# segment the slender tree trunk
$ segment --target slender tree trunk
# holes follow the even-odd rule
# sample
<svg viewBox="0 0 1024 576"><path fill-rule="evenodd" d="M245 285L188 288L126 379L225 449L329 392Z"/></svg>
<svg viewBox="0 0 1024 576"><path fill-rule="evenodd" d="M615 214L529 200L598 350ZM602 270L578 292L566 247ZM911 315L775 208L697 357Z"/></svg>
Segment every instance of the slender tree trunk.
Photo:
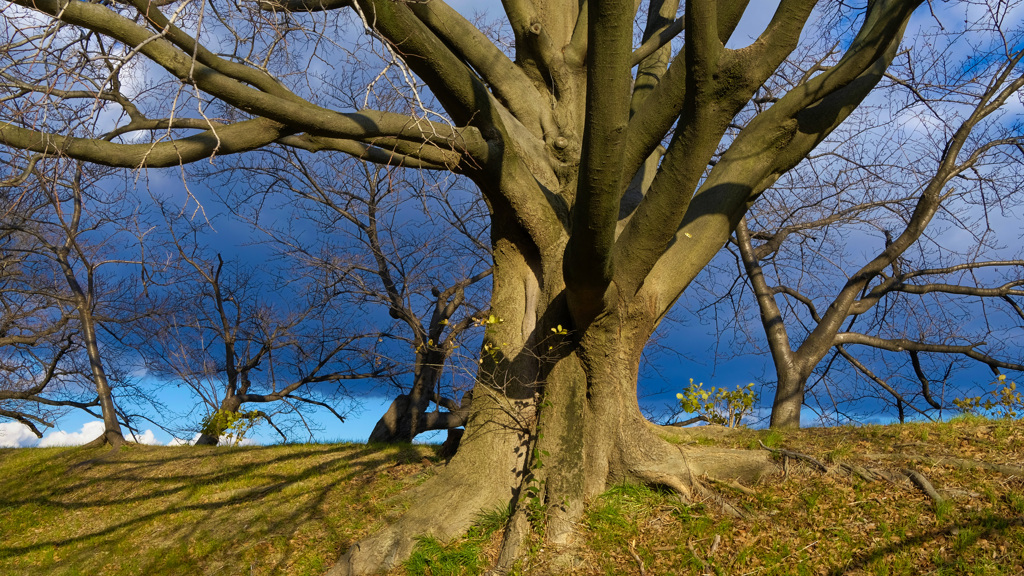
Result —
<svg viewBox="0 0 1024 576"><path fill-rule="evenodd" d="M104 430L101 436L88 443L87 446L100 446L108 444L117 449L126 442L117 417L112 395L112 391L105 373L96 333L96 321L92 314L91 295L87 294L77 279L66 257L66 252L59 252L58 261L64 272L66 280L73 296L85 347L90 366L90 373L97 393L104 425Z"/></svg>
<svg viewBox="0 0 1024 576"><path fill-rule="evenodd" d="M770 428L799 428L801 412L805 394L807 377L803 377L794 370L777 370L778 380L771 415Z"/></svg>
<svg viewBox="0 0 1024 576"><path fill-rule="evenodd" d="M115 448L120 447L125 441L116 413L112 397L112 391L106 376L96 336L94 320L84 301L77 306L86 350L90 365L91 375L97 392L104 424L104 430L101 436L88 444L89 446L108 444Z"/></svg>

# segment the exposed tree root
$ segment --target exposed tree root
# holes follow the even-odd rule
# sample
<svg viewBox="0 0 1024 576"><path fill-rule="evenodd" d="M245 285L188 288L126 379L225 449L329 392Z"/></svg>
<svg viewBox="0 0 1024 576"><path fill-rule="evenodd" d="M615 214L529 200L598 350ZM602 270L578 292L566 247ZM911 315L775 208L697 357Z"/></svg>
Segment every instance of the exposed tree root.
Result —
<svg viewBox="0 0 1024 576"><path fill-rule="evenodd" d="M847 474L858 477L865 481L872 482L883 479L895 484L901 484L901 479L890 472L882 469L866 468L858 465L843 463L837 467ZM914 469L904 468L899 471L937 504L945 501L926 476ZM830 469L818 460L810 456L789 450L768 448L759 440L760 446L764 449L787 458L791 458L801 460L810 464L823 473L828 473ZM865 456L874 459L898 459L923 460L923 457L905 457L909 455L869 455ZM987 466L982 463L965 461L977 466L972 466L991 470L996 469L995 465ZM788 466L786 472L788 476Z"/></svg>
<svg viewBox="0 0 1024 576"><path fill-rule="evenodd" d="M809 456L799 453L783 449L777 449L768 447L762 441L758 440L759 445L764 449L769 451L775 454L779 454L785 458L792 458L804 461L814 466L824 473L828 473L828 468L819 461Z"/></svg>
<svg viewBox="0 0 1024 576"><path fill-rule="evenodd" d="M742 485L735 481L727 481L711 478L704 478L707 480L715 484L741 493L747 496L753 497L757 495L755 491Z"/></svg>
<svg viewBox="0 0 1024 576"><path fill-rule="evenodd" d="M406 511L375 533L351 545L342 557L327 574L331 576L359 576L384 572L398 566L410 556L419 536L430 536L446 542L465 533L484 511L511 504L522 477L526 452L522 434L507 428L489 427L473 436L467 434L463 439L462 450L435 476L397 497L410 505Z"/></svg>
<svg viewBox="0 0 1024 576"><path fill-rule="evenodd" d="M777 469L765 453L756 451L709 447L696 448L677 446L677 452L658 462L631 469L634 479L646 484L663 486L676 492L687 502L711 502L724 513L733 517L745 517L744 513L719 493L706 487L702 481L719 484L746 494L754 493L738 481L753 483Z"/></svg>
<svg viewBox="0 0 1024 576"><path fill-rule="evenodd" d="M903 469L902 472L917 486L937 504L943 502L944 498L937 491L932 484L924 475L917 471L912 469Z"/></svg>
<svg viewBox="0 0 1024 576"><path fill-rule="evenodd" d="M472 439L491 446L486 450L463 450L436 476L400 496L412 504L406 512L376 533L352 545L327 576L352 576L376 573L397 567L411 554L418 536L427 535L443 540L458 537L470 527L481 511L508 503L515 507L505 530L503 544L497 562L488 574L498 576L508 573L522 557L524 544L530 540L533 528L531 517L538 513L535 502L516 494L525 474L525 457L531 445L523 435L512 441L514 434L501 441L497 434ZM719 484L747 495L754 493L740 483L750 484L779 470L767 452L702 446L676 445L651 436L618 453L607 470L608 482L635 482L666 487L678 493L685 501L711 504L730 516L743 517L743 512L709 484ZM547 514L546 546L550 555L547 564L557 573L577 559L578 533L582 507L557 505L552 502L545 503ZM558 512L563 524L555 527L569 530L569 534L551 534ZM495 477L495 470L505 471L499 477Z"/></svg>
<svg viewBox="0 0 1024 576"><path fill-rule="evenodd" d="M458 537L475 521L479 512L506 502L515 507L506 528L499 557L487 576L503 576L515 569L532 539L538 503L547 508L547 525L550 531L555 505L515 496L515 486L523 481L526 454L532 445L521 438L522 455L512 459L503 456L504 466L462 461L458 456L438 475L405 495L413 505L406 513L379 532L353 545L342 560L329 572L329 576L345 576L374 573L396 567L412 553L416 535L429 535L443 540ZM731 496L756 497L752 484L778 471L777 456L786 464L791 460L803 462L820 474L840 473L868 482L887 481L909 491L911 483L937 504L947 500L925 475L912 468L875 467L844 462L828 465L813 456L782 448L770 448L761 443L762 450L744 450L663 442L647 437L653 442L639 442L612 456L607 482L636 482L668 488L686 502L707 504L730 516L744 517L742 510L728 500ZM577 560L581 511L563 506L564 523L572 533L555 539L545 533L547 551L540 562L554 573L565 571ZM927 461L969 469L982 469L1023 477L1024 471L1018 467L950 457L932 458L911 454L867 454L868 460L890 460ZM636 564L636 573L645 576L650 571L634 549L629 550ZM497 479L479 472L505 468L508 478ZM680 433L668 435L672 440L690 433L675 428ZM711 430L711 434L728 435L729 431ZM664 439L658 430L651 430Z"/></svg>
<svg viewBox="0 0 1024 576"><path fill-rule="evenodd" d="M498 560L493 568L487 572L485 576L503 576L511 571L517 559L520 558L522 545L526 540L531 529L527 511L523 505L517 507L506 527Z"/></svg>
<svg viewBox="0 0 1024 576"><path fill-rule="evenodd" d="M976 469L997 472L1006 475L1024 477L1024 468L1010 465L998 464L975 460L948 456L926 456L915 454L865 454L865 458L873 460L904 460L914 462L927 462L942 466L947 466L961 469L972 470Z"/></svg>
<svg viewBox="0 0 1024 576"><path fill-rule="evenodd" d="M351 576L373 574L397 567L411 555L418 536L428 535L445 541L460 536L472 525L481 510L492 508L510 499L510 482L497 482L490 487L484 482L477 482L443 472L402 496L409 499L413 504L404 514L374 534L353 544L335 566L328 572L328 576Z"/></svg>
<svg viewBox="0 0 1024 576"><path fill-rule="evenodd" d="M73 466L76 468L89 468L94 464L104 462L117 456L124 446L131 444L122 438L115 437L113 440L109 440L107 435L102 435L86 444L82 445L82 448L90 449L91 448L101 448L105 446L109 446L109 450L98 456L78 463Z"/></svg>
<svg viewBox="0 0 1024 576"><path fill-rule="evenodd" d="M843 463L840 465L841 469L848 474L856 476L867 482L876 482L884 478L878 474L878 472L873 470L864 468L858 465Z"/></svg>
<svg viewBox="0 0 1024 576"><path fill-rule="evenodd" d="M114 452L127 442L126 441L123 436L118 433L109 432L105 432L95 439L83 445L82 448L97 448L109 445Z"/></svg>

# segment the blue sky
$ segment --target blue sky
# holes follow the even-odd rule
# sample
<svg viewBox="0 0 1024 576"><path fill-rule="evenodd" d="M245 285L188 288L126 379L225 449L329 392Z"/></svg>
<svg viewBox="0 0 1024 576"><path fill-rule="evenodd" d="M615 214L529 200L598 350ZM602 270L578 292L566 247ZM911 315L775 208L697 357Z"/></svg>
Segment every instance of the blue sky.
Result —
<svg viewBox="0 0 1024 576"><path fill-rule="evenodd" d="M685 386L690 378L708 385L732 387L752 382L758 384L773 377L768 357L750 355L721 360L714 355L715 338L707 333L707 327L699 325L693 317L687 325L666 325L661 335L666 344L680 348L678 356L652 351L652 362L645 367L641 376L643 403L654 412L675 403L675 394ZM386 408L391 398L379 396L380 391L362 390L357 398L359 408L343 423L321 411L315 418L323 429L314 439L321 441L350 440L362 441L367 437L373 425ZM37 440L15 423L0 423L0 446L21 446L83 443L98 433L92 418L82 413L72 413L58 422L57 429L48 432L42 441ZM763 30L778 3L774 0L752 2L734 38L734 44L741 45L754 38ZM468 15L481 11L501 9L499 0L484 1L454 0L449 4ZM141 440L150 443L168 444L175 440L171 435L155 427L143 426ZM279 437L266 425L256 428L252 436L255 441L262 443L276 442ZM991 380L991 373L980 367L964 373L962 377L983 384ZM227 237L239 234L245 226L225 224L220 231ZM172 174L159 176L170 190L181 186ZM251 249L236 245L247 239L235 238L236 249L243 253ZM770 402L770 390L762 395L762 414L765 403ZM808 410L807 421L812 423L816 417ZM918 22L929 16L925 13L917 17ZM302 441L308 438L296 436L293 440ZM173 402L173 395L166 398Z"/></svg>

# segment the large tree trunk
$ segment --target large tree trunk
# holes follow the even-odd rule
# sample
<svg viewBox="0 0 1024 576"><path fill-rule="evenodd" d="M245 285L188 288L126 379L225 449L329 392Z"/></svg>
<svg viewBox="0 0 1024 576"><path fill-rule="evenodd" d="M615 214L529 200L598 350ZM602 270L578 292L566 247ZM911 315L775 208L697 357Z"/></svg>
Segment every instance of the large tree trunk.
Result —
<svg viewBox="0 0 1024 576"><path fill-rule="evenodd" d="M541 504L547 511L545 538L552 547L572 546L585 500L604 491L611 482L633 482L667 486L686 496L702 489L695 479L704 474L731 478L756 476L771 467L764 452L683 448L664 439L674 433L649 424L640 413L636 392L640 353L656 323L643 305L620 306L600 317L581 333L573 330L573 320L566 305L560 252L550 251L544 259L515 233L496 239L492 313L497 321L487 327L479 381L474 391L470 415L459 451L442 472L405 495L416 505L377 534L352 546L329 574L334 575L370 574L395 567L411 553L418 535L429 535L445 540L462 534L482 511L511 503L518 511L507 530L503 559L511 560L529 525L524 510Z"/></svg>

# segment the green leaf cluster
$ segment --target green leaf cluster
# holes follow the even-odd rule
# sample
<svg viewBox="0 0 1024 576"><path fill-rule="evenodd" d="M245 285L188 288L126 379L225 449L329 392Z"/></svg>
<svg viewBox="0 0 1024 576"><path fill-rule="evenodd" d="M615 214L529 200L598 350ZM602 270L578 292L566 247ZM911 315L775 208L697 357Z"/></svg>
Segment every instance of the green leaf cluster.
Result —
<svg viewBox="0 0 1024 576"><path fill-rule="evenodd" d="M695 384L691 377L689 386L683 392L676 395L684 411L697 414L707 419L709 423L722 425L732 428L739 425L744 415L751 413L757 398L753 382L744 387L737 385L735 390L713 387L705 389L703 383Z"/></svg>
<svg viewBox="0 0 1024 576"><path fill-rule="evenodd" d="M961 411L968 414L977 415L985 414L999 418L1016 418L1024 409L1024 398L1017 388L1015 382L1011 381L1007 384L1005 375L1000 374L993 385L1002 387L988 391L987 397L979 396L974 397L958 398L953 401L954 405Z"/></svg>
<svg viewBox="0 0 1024 576"><path fill-rule="evenodd" d="M239 445L243 440L248 432L257 425L262 418L261 413L257 410L245 412L238 412L221 409L205 417L202 423L202 433L211 436L220 438L222 442L232 445Z"/></svg>

